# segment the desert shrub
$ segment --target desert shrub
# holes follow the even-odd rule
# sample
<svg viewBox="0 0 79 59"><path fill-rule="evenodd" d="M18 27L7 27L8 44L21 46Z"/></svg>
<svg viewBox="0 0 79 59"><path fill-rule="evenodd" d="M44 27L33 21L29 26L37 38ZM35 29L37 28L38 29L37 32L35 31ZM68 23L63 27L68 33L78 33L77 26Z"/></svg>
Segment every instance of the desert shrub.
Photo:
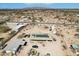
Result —
<svg viewBox="0 0 79 59"><path fill-rule="evenodd" d="M76 32L79 32L79 28L78 29L77 27Z"/></svg>
<svg viewBox="0 0 79 59"><path fill-rule="evenodd" d="M3 33L8 32L6 31L12 30L10 28L6 26L0 25L0 32Z"/></svg>

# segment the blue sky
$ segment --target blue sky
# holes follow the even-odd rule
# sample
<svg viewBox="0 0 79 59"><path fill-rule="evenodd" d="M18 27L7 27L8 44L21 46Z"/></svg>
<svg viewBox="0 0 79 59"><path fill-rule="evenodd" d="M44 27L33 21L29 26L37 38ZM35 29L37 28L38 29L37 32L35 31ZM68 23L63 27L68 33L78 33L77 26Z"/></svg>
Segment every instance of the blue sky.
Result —
<svg viewBox="0 0 79 59"><path fill-rule="evenodd" d="M52 8L79 8L79 3L0 3L0 8L16 8L14 9L18 8L22 8L35 7L39 7Z"/></svg>

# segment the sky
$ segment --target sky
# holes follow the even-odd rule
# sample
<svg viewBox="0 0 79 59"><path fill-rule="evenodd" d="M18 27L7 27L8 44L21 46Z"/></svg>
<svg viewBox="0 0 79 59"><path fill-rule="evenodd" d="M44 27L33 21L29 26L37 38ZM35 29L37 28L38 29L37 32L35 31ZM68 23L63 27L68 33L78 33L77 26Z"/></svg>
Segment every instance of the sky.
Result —
<svg viewBox="0 0 79 59"><path fill-rule="evenodd" d="M4 8L4 9L7 8L15 9L13 8L17 9L20 8L18 9L23 8L36 7L40 7L51 8L77 8L78 10L79 6L79 3L0 3L0 7L1 9Z"/></svg>

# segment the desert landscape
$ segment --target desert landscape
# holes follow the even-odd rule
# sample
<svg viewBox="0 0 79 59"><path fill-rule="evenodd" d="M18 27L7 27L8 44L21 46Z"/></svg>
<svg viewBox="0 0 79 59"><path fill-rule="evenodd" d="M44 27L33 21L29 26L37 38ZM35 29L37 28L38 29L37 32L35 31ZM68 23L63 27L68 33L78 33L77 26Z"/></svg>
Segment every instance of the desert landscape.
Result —
<svg viewBox="0 0 79 59"><path fill-rule="evenodd" d="M79 9L43 9L39 8L41 9L35 8L29 8L27 9L0 9L0 56L79 56Z"/></svg>

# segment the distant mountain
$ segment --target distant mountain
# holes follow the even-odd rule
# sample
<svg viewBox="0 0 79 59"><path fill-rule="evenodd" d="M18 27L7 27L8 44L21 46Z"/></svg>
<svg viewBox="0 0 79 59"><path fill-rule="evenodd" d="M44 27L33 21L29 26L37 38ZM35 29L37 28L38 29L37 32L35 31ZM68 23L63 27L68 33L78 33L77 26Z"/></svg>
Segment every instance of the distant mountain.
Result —
<svg viewBox="0 0 79 59"><path fill-rule="evenodd" d="M72 10L76 11L79 10L79 9L75 8L77 9L71 8L56 8L44 7L26 7L24 8L6 8L0 9L1 10L5 11L12 10L26 10L31 9L29 10L34 9L42 9L40 10L45 9L43 10L47 9L60 10L67 10L74 11Z"/></svg>
<svg viewBox="0 0 79 59"><path fill-rule="evenodd" d="M54 8L44 7L27 7L25 8L22 9L52 9Z"/></svg>

